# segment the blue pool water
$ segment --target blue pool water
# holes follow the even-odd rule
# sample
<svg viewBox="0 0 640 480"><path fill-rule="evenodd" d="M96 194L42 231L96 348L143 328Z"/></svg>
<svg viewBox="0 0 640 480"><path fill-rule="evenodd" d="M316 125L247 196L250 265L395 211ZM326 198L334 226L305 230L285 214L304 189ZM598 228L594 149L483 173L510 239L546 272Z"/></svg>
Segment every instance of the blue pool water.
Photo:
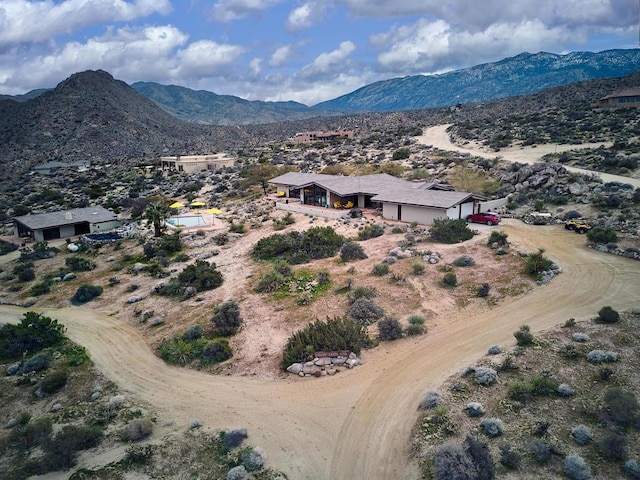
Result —
<svg viewBox="0 0 640 480"><path fill-rule="evenodd" d="M165 221L175 227L185 227L204 226L209 225L201 215L193 215L191 216L185 216L171 217Z"/></svg>

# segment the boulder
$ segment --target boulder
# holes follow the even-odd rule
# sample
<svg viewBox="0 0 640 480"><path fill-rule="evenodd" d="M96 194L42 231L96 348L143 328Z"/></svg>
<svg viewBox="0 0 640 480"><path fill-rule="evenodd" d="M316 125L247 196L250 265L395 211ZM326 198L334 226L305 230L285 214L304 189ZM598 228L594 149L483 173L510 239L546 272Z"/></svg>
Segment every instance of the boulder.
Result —
<svg viewBox="0 0 640 480"><path fill-rule="evenodd" d="M303 371L303 367L302 363L293 363L286 368L287 372L294 374L298 374L302 372Z"/></svg>
<svg viewBox="0 0 640 480"><path fill-rule="evenodd" d="M324 358L316 358L313 363L317 366L323 367L326 366L331 365L331 358L327 357L322 357Z"/></svg>

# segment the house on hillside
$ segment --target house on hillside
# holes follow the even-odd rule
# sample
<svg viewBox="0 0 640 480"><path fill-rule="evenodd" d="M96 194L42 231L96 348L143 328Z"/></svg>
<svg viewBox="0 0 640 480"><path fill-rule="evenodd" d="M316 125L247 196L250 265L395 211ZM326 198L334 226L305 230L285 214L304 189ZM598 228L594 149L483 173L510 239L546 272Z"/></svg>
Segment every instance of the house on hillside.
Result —
<svg viewBox="0 0 640 480"><path fill-rule="evenodd" d="M69 170L82 171L87 169L91 167L91 162L87 160L81 160L83 161L69 162L64 162L52 161L37 165L33 167L34 172L44 175L50 175L60 170Z"/></svg>
<svg viewBox="0 0 640 480"><path fill-rule="evenodd" d="M350 139L354 138L354 132L345 130L343 131L326 131L328 132L317 131L297 132L289 141L293 144L310 144L318 142L322 142L340 139Z"/></svg>
<svg viewBox="0 0 640 480"><path fill-rule="evenodd" d="M634 88L626 89L612 94L602 98L594 105L595 107L606 108L636 107L640 107L640 87L636 87Z"/></svg>
<svg viewBox="0 0 640 480"><path fill-rule="evenodd" d="M278 197L297 200L300 204L332 209L357 207L362 208L380 208L383 218L423 224L431 224L435 218L463 218L480 209L480 202L485 198L466 192L457 192L442 184L409 182L387 174L378 174L359 176L345 176L290 172L274 178L268 182L276 186Z"/></svg>
<svg viewBox="0 0 640 480"><path fill-rule="evenodd" d="M235 159L223 154L214 154L210 155L197 155L185 156L161 157L161 169L188 173L194 173L204 171L217 171L221 169L235 166Z"/></svg>
<svg viewBox="0 0 640 480"><path fill-rule="evenodd" d="M121 223L117 218L116 214L100 206L96 206L39 214L32 214L14 217L14 235L21 238L31 238L38 242L74 236L83 234L104 232L118 227Z"/></svg>

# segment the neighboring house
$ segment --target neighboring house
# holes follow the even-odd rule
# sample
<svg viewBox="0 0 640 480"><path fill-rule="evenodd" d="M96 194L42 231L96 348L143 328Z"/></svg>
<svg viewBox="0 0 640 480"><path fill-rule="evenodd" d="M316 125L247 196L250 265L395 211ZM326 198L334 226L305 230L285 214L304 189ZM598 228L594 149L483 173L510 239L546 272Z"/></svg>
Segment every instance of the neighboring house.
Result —
<svg viewBox="0 0 640 480"><path fill-rule="evenodd" d="M309 144L339 139L350 139L354 138L354 131L329 131L325 132L319 131L310 131L308 132L299 132L294 135L294 137L290 138L290 142L294 144Z"/></svg>
<svg viewBox="0 0 640 480"><path fill-rule="evenodd" d="M441 184L409 182L386 174L379 174L360 176L343 176L290 172L268 181L276 186L278 196L287 199L295 199L303 204L327 208L380 208L384 218L424 224L431 224L434 218L464 218L475 211L477 202L483 199L471 193L452 191L450 187Z"/></svg>
<svg viewBox="0 0 640 480"><path fill-rule="evenodd" d="M594 105L597 107L611 108L630 107L640 107L640 87L636 87L617 92L602 98Z"/></svg>
<svg viewBox="0 0 640 480"><path fill-rule="evenodd" d="M235 166L235 159L229 157L224 154L213 154L211 155L199 155L185 156L161 157L161 168L164 169L187 173L193 173L210 170L215 171L226 168Z"/></svg>
<svg viewBox="0 0 640 480"><path fill-rule="evenodd" d="M89 233L104 232L118 227L122 223L117 220L116 214L100 206L91 207L46 213L25 215L14 218L14 235L21 238L31 238L39 242Z"/></svg>
<svg viewBox="0 0 640 480"><path fill-rule="evenodd" d="M47 175L54 173L59 170L64 169L72 169L77 171L81 171L86 169L91 166L91 162L87 160L86 161L66 162L61 162L53 161L38 165L33 168L35 172L40 174Z"/></svg>

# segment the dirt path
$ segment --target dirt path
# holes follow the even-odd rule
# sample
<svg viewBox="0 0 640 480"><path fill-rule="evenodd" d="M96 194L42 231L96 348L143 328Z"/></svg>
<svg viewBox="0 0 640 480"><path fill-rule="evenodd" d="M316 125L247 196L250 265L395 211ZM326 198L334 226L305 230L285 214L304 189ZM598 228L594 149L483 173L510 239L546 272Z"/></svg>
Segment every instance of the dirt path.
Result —
<svg viewBox="0 0 640 480"><path fill-rule="evenodd" d="M63 321L72 339L88 348L97 367L124 390L156 406L162 420L172 422L177 430L186 429L190 420L196 418L212 429L248 427L251 442L262 447L270 466L283 471L292 479L416 479L420 474L407 458L409 434L417 415L416 407L425 391L436 388L442 380L484 354L490 344L514 344L512 333L522 324L529 324L534 332L565 321L569 318L583 319L591 316L605 304L622 310L640 305L640 270L638 262L586 249L583 238L557 226L537 227L508 219L502 227L515 243L526 249L545 248L549 257L563 267L564 273L550 284L483 314L471 317L463 310L448 318L440 319L427 335L385 344L363 355L364 365L336 376L317 379L260 380L243 377L212 376L196 371L168 366L152 354L145 341L134 327L116 318L80 308L44 309L44 313ZM18 308L0 307L0 319L15 319L22 314Z"/></svg>
<svg viewBox="0 0 640 480"><path fill-rule="evenodd" d="M452 143L446 130L451 125L447 124L428 128L424 131L422 136L417 137L418 142L427 145L431 145L436 148L447 151L454 151L484 158L502 158L509 161L530 164L540 162L542 157L547 154L579 149L601 147L602 143L576 145L539 145L535 147L511 147L502 149L498 152L495 152L475 143L462 146ZM591 171L569 166L564 166L571 172L600 177L605 182L618 182L630 184L636 188L640 188L640 179ZM605 142L605 146L611 145Z"/></svg>

